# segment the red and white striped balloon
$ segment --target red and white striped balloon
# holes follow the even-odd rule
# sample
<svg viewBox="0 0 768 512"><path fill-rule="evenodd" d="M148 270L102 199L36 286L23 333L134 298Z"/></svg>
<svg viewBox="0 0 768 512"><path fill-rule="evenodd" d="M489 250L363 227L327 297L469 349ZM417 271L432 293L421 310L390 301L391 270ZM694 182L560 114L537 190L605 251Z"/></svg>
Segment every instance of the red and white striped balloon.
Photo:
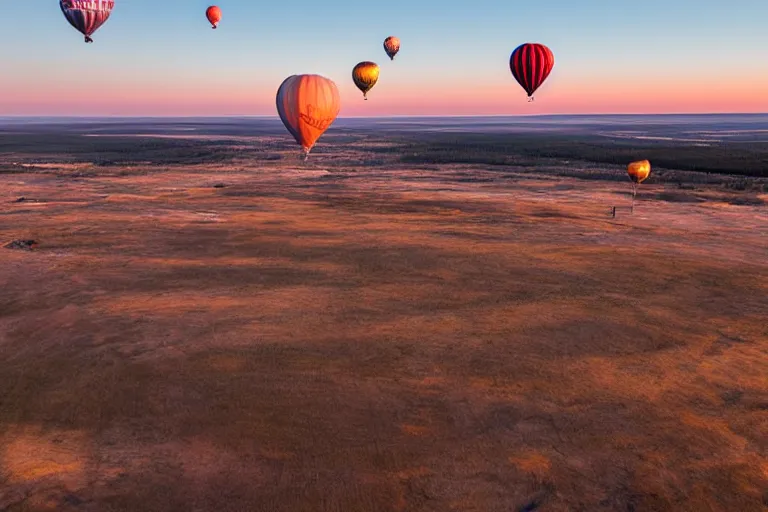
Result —
<svg viewBox="0 0 768 512"><path fill-rule="evenodd" d="M60 0L59 4L62 11L68 22L77 30L85 36L85 42L89 43L93 42L90 36L101 26L107 21L114 7L115 0Z"/></svg>

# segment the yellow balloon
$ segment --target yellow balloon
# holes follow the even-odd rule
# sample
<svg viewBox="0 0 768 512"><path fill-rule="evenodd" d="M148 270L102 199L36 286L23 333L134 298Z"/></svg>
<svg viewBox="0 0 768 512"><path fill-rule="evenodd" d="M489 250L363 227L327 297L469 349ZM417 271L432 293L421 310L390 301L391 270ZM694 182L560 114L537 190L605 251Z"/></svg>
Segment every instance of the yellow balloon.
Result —
<svg viewBox="0 0 768 512"><path fill-rule="evenodd" d="M352 77L355 84L363 93L365 99L367 100L367 92L370 91L377 82L380 70L378 65L372 62L365 61L357 64L352 71Z"/></svg>
<svg viewBox="0 0 768 512"><path fill-rule="evenodd" d="M276 102L278 113L286 128L302 147L306 158L319 137L328 129L338 115L341 105L340 97L336 84L329 79L318 75L305 74L303 75L293 75L284 80L277 91Z"/></svg>
<svg viewBox="0 0 768 512"><path fill-rule="evenodd" d="M634 183L640 183L649 177L651 170L651 163L647 160L638 161L632 162L628 165L627 171L630 178Z"/></svg>

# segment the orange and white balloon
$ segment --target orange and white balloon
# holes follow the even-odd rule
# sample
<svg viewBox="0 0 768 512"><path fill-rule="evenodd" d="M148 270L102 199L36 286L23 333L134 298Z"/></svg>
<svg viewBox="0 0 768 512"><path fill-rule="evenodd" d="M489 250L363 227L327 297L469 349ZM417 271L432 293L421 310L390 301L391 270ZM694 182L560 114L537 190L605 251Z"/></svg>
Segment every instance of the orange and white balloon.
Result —
<svg viewBox="0 0 768 512"><path fill-rule="evenodd" d="M336 118L341 108L341 102L338 88L333 81L320 75L308 74L293 75L285 79L278 89L276 97L276 105L278 113L284 125L302 147L305 160L321 135L329 128Z"/></svg>

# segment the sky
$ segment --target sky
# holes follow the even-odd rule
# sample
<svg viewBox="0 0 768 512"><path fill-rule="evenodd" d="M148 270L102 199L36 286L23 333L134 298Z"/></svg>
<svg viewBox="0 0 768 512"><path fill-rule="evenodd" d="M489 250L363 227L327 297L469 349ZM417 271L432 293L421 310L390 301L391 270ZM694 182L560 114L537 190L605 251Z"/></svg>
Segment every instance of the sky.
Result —
<svg viewBox="0 0 768 512"><path fill-rule="evenodd" d="M31 115L94 116L203 116L276 115L275 94L282 80L291 74L316 73L332 79L341 90L342 116L453 115L522 115L543 114L768 112L768 0L533 0L388 0L384 2L285 0L218 0L224 16L218 29L212 31L204 15L209 3L198 0L116 0L111 17L93 36L94 44L84 44L83 37L67 23L55 0L4 0L4 22L0 37L0 116ZM524 42L544 43L555 53L553 72L530 102L509 71L509 56L513 49ZM364 59L379 63L382 75L365 102L351 80L351 68ZM398 35L403 46L393 62L387 57L381 44L388 35Z"/></svg>

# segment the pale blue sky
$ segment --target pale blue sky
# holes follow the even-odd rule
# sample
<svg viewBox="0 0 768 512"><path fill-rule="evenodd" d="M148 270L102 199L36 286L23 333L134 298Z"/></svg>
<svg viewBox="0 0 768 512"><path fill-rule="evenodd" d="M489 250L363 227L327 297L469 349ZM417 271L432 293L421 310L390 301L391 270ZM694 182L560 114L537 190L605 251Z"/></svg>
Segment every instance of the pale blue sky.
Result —
<svg viewBox="0 0 768 512"><path fill-rule="evenodd" d="M76 114L123 113L150 114L167 103L191 114L272 114L274 90L288 74L320 73L338 82L344 102L358 100L348 73L360 60L374 60L382 66L382 79L369 97L381 97L376 114L399 113L396 105L412 105L421 94L427 102L443 102L447 113L459 113L488 101L481 90L500 91L509 86L511 96L499 100L518 102L520 93L507 68L510 51L523 42L541 42L553 49L557 65L545 87L556 105L578 104L579 97L607 94L613 88L648 83L644 94L663 95L682 82L711 92L713 98L750 94L751 104L768 106L757 94L761 85L768 100L768 0L705 1L673 0L540 0L536 1L496 0L451 1L401 0L363 3L342 0L269 2L249 0L220 0L223 16L219 30L211 30L203 14L209 3L196 0L117 0L111 19L93 35L95 43L87 46L61 15L57 0L5 0L4 25L0 37L4 67L0 77L0 115L31 113ZM387 35L399 35L403 48L393 64L389 62L380 44ZM53 93L60 90L81 91L66 102ZM441 84L434 94L423 94L434 83ZM82 90L96 98L91 109Z"/></svg>

